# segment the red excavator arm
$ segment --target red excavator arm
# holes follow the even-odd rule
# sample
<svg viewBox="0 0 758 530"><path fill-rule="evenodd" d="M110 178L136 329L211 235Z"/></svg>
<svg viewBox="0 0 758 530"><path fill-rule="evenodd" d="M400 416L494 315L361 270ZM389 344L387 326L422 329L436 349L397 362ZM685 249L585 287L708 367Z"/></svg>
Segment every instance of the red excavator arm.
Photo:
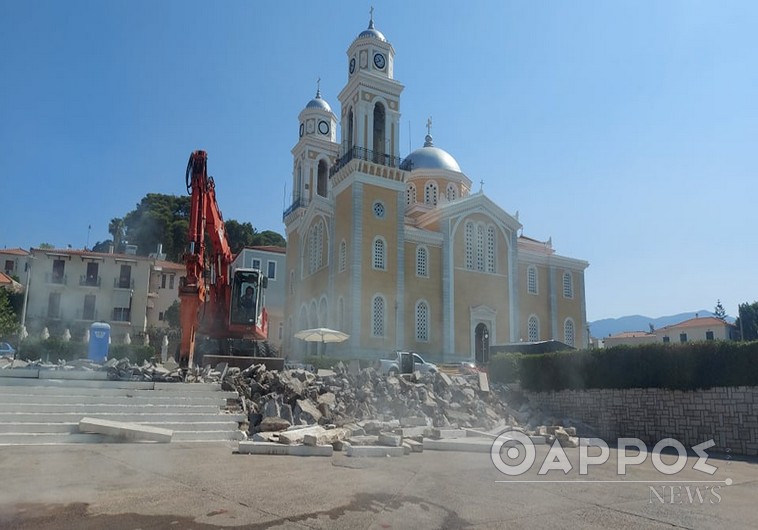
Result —
<svg viewBox="0 0 758 530"><path fill-rule="evenodd" d="M230 322L230 315L232 291L231 267L234 258L226 237L223 218L217 203L213 178L207 175L207 152L195 150L189 158L186 173L186 185L191 197L188 245L184 258L187 276L181 280L179 289L182 336L180 347L180 363L185 366L192 364L195 350L195 341L198 333L213 339L226 339L241 338L257 340L265 340L267 332L267 314L261 306L256 319L243 324ZM261 281L259 272L252 274ZM260 293L258 302L263 302ZM210 247L206 247L206 237Z"/></svg>

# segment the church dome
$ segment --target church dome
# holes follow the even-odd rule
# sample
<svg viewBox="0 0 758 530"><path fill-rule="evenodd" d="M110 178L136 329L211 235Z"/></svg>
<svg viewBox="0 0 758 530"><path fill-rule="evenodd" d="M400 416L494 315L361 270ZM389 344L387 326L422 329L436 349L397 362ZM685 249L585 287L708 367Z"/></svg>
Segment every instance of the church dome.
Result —
<svg viewBox="0 0 758 530"><path fill-rule="evenodd" d="M386 39L383 34L379 31L375 29L374 25L373 16L373 11L372 13L368 28L360 33L356 39L370 38L374 38L379 40L386 43Z"/></svg>
<svg viewBox="0 0 758 530"><path fill-rule="evenodd" d="M306 106L306 109L320 109L330 113L333 113L331 108L327 102L323 99L322 99L320 94L320 90L318 90L316 96L311 100L310 100Z"/></svg>
<svg viewBox="0 0 758 530"><path fill-rule="evenodd" d="M410 171L418 169L443 169L457 172L461 172L460 167L455 159L449 153L442 149L433 146L431 135L427 135L425 139L424 147L417 149L408 155L402 163L401 168Z"/></svg>

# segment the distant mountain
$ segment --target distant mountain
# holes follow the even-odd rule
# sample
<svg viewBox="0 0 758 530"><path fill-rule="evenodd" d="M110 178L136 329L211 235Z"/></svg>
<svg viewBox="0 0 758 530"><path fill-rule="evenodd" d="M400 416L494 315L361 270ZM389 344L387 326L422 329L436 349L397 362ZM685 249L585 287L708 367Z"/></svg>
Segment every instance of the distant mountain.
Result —
<svg viewBox="0 0 758 530"><path fill-rule="evenodd" d="M589 323L591 336L598 338L603 338L615 334L628 331L649 331L651 324L657 329L699 316L701 317L714 316L713 312L706 310L701 310L696 312L689 312L654 318L640 315L622 316L624 317L602 319ZM735 318L727 316L726 318L727 322L734 323Z"/></svg>

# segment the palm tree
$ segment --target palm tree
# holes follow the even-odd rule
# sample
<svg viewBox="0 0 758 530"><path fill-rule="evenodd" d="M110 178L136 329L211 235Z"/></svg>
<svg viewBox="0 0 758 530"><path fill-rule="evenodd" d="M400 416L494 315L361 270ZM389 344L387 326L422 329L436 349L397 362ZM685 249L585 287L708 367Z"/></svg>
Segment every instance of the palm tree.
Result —
<svg viewBox="0 0 758 530"><path fill-rule="evenodd" d="M126 227L123 218L113 218L109 224L108 231L112 236L114 248L114 252L119 252L121 246L125 235Z"/></svg>

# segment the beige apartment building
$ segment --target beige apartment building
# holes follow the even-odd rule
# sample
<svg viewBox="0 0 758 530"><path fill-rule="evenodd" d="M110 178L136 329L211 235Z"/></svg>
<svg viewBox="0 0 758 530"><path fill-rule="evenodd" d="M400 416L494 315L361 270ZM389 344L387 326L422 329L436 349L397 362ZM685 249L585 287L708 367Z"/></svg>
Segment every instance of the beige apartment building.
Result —
<svg viewBox="0 0 758 530"><path fill-rule="evenodd" d="M400 96L404 86L393 78L395 50L371 20L367 29L358 35L347 50L346 74L348 82L338 96L340 107L336 115L319 91L299 115L298 140L293 149L292 203L284 213L287 237L284 354L297 356L317 351L292 337L298 330L315 327L334 327L351 335L346 343L327 345L329 355L372 358L397 350L413 350L438 361L487 360L489 345L554 339L580 348L588 344L585 301L585 261L556 254L551 241L541 241L523 236L518 216L507 212L480 191L472 193L472 181L449 153L434 145L430 119L424 145L400 159Z"/></svg>
<svg viewBox="0 0 758 530"><path fill-rule="evenodd" d="M146 257L130 253L124 254L100 253L69 249L45 249L33 248L29 251L21 249L5 249L0 252L0 263L18 277L21 284L28 287L25 322L29 335L36 336L46 327L51 336L69 331L75 340L80 338L93 322L105 322L111 325L111 335L114 341L122 341L128 332L132 340L140 340L149 328L161 329L167 327L164 317L166 311L178 298L179 277L184 271L184 266L163 260L159 254Z"/></svg>

